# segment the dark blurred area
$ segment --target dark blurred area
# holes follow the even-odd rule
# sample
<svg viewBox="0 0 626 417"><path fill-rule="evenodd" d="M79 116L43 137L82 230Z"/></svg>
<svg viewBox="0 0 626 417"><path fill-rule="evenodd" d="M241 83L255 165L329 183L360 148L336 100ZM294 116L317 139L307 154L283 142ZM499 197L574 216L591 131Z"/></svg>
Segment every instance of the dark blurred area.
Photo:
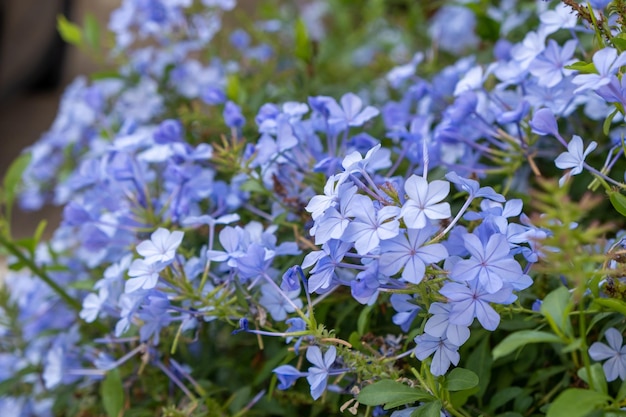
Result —
<svg viewBox="0 0 626 417"><path fill-rule="evenodd" d="M120 4L120 0L0 0L0 175L3 176L11 162L25 148L36 141L51 125L55 117L64 87L77 75L90 73L97 69L94 63L70 45L66 45L60 38L56 30L57 15L62 14L70 20L82 24L85 13L93 13L102 27L106 26L110 11ZM48 207L44 212L30 213L14 211L13 230L15 236L27 236L35 230L40 219L49 217L53 223L59 218L59 211Z"/></svg>

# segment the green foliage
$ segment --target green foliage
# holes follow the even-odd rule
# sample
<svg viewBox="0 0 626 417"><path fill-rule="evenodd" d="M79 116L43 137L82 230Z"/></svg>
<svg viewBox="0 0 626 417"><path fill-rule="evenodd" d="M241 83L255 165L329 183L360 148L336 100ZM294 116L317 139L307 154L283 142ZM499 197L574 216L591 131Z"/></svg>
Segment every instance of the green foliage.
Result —
<svg viewBox="0 0 626 417"><path fill-rule="evenodd" d="M418 388L408 386L399 382L391 380L381 380L365 387L361 390L358 396L358 401L363 404L372 406L379 405L385 405L385 410L403 405L423 401L435 401L434 397L426 392Z"/></svg>
<svg viewBox="0 0 626 417"><path fill-rule="evenodd" d="M512 353L518 349L522 348L529 344L536 343L562 343L561 337L552 333L536 330L521 330L507 336L497 345L493 349L492 353L494 360L501 358Z"/></svg>
<svg viewBox="0 0 626 417"><path fill-rule="evenodd" d="M120 373L116 368L115 370L108 371L106 376L102 382L100 389L102 399L102 403L108 417L121 417L122 415L124 404L124 390L122 385L122 381Z"/></svg>
<svg viewBox="0 0 626 417"><path fill-rule="evenodd" d="M611 398L605 394L584 389L575 388L571 388L562 392L549 407L547 412L546 417L584 417L589 415L589 413L595 410L601 410Z"/></svg>
<svg viewBox="0 0 626 417"><path fill-rule="evenodd" d="M67 20L66 16L60 15L57 18L57 28L63 40L66 42L76 46L80 45L83 39L82 31L79 26Z"/></svg>

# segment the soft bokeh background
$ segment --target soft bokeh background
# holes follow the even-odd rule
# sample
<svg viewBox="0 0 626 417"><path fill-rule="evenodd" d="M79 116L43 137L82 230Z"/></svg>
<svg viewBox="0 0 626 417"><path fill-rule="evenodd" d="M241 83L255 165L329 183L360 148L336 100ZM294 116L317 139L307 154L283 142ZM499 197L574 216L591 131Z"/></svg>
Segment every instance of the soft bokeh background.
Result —
<svg viewBox="0 0 626 417"><path fill-rule="evenodd" d="M23 149L36 141L45 130L52 124L58 108L61 95L66 85L78 75L90 73L99 68L97 63L68 44L63 60L61 83L55 88L44 91L32 91L21 87L9 88L0 98L0 175L3 175L11 162ZM9 65L15 65L21 48L32 48L41 41L35 38L41 34L36 29L41 28L49 29L50 22L41 22L37 19L48 18L55 12L31 13L23 7L11 17L14 21L9 21L9 15L0 30L4 29L3 34L10 31L12 36L2 39L4 55L0 55L0 69L5 75L14 70ZM110 12L119 5L120 0L72 0L69 20L82 24L85 13L93 13L102 27L106 27ZM15 236L27 236L33 232L41 218L50 218L51 222L47 232L52 231L59 217L59 210L47 207L44 212L26 213L15 211L13 231ZM11 26L17 19L18 12L22 14L29 13L28 30L16 29L15 25ZM7 4L11 3L23 5L27 3L36 3L40 1L7 0ZM20 35L14 35L17 30Z"/></svg>

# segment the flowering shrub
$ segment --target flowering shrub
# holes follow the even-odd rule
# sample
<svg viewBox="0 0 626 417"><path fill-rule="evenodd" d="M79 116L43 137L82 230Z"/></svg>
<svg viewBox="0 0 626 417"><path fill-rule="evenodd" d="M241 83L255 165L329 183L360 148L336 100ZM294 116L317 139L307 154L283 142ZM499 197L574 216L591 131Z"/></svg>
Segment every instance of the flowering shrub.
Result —
<svg viewBox="0 0 626 417"><path fill-rule="evenodd" d="M618 415L626 403L626 330L624 128L626 94L621 71L626 64L625 1L556 2L487 1L425 2L367 0L365 6L339 0L258 4L254 14L230 0L126 0L110 17L108 37L89 18L82 28L60 17L59 28L64 39L94 53L104 49L115 70L75 80L67 89L52 127L10 167L3 186L0 243L11 266L0 295L0 410L6 416L239 416L243 415L552 416ZM45 222L31 239L13 239L9 226L13 202L31 211L49 203L63 206L63 220L47 241L42 241Z"/></svg>

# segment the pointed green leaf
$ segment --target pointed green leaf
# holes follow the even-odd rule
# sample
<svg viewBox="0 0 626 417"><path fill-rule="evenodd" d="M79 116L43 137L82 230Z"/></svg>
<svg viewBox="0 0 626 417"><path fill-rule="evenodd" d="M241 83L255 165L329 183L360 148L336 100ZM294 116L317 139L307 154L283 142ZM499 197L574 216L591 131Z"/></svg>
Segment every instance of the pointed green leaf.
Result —
<svg viewBox="0 0 626 417"><path fill-rule="evenodd" d="M6 211L5 213L8 220L10 221L13 204L20 185L22 176L29 164L31 159L31 153L23 153L12 162L7 171L3 179L3 201Z"/></svg>
<svg viewBox="0 0 626 417"><path fill-rule="evenodd" d="M426 392L418 388L413 388L396 381L387 379L376 382L363 388L358 395L358 400L361 404L373 406L385 404L385 409L391 408L420 401L431 401L435 398Z"/></svg>
<svg viewBox="0 0 626 417"><path fill-rule="evenodd" d="M626 316L626 302L618 299L612 298L597 298L592 301L601 306L609 309L615 312L621 313L621 314Z"/></svg>
<svg viewBox="0 0 626 417"><path fill-rule="evenodd" d="M488 385L491 378L491 372L493 360L491 353L490 338L487 333L482 339L479 345L475 347L471 354L468 357L467 368L475 372L479 379L479 390L477 394L478 399L482 397L486 391Z"/></svg>
<svg viewBox="0 0 626 417"><path fill-rule="evenodd" d="M82 37L81 30L79 26L69 21L68 21L66 17L62 15L57 15L57 28L62 39L66 42L75 45L80 45Z"/></svg>
<svg viewBox="0 0 626 417"><path fill-rule="evenodd" d="M108 372L101 384L101 396L103 405L108 417L117 417L121 416L124 404L124 393L121 376L118 370L115 369Z"/></svg>
<svg viewBox="0 0 626 417"><path fill-rule="evenodd" d="M604 394L608 394L608 388L605 374L601 364L599 363L593 363L590 367L591 374L594 386L596 391ZM579 377L589 385L591 385L587 374L587 368L584 367L579 369L577 373Z"/></svg>
<svg viewBox="0 0 626 417"><path fill-rule="evenodd" d="M546 318L555 332L556 334L560 330L563 334L570 337L573 335L573 331L569 317L569 313L573 306L568 289L563 286L561 286L547 295L544 299L540 309L541 314Z"/></svg>
<svg viewBox="0 0 626 417"><path fill-rule="evenodd" d="M607 116L603 124L603 133L608 136L612 121L613 121L614 117L618 114L619 110L620 109L616 109L608 116Z"/></svg>
<svg viewBox="0 0 626 417"><path fill-rule="evenodd" d="M441 401L437 400L435 401L429 402L420 406L411 413L410 417L439 417L441 412L442 406Z"/></svg>
<svg viewBox="0 0 626 417"><path fill-rule="evenodd" d="M357 331L359 335L363 336L368 328L369 324L369 316L373 308L373 306L368 306L364 308L361 311L357 320Z"/></svg>
<svg viewBox="0 0 626 417"><path fill-rule="evenodd" d="M306 25L303 19L299 18L295 24L295 56L305 62L309 62L312 56L312 47L307 30Z"/></svg>
<svg viewBox="0 0 626 417"><path fill-rule="evenodd" d="M582 61L580 61L564 67L567 69L579 71L580 74L588 74L597 73L597 71L594 64L593 63L589 63Z"/></svg>
<svg viewBox="0 0 626 417"><path fill-rule="evenodd" d="M473 388L477 386L479 382L478 376L472 371L468 369L460 368L455 368L446 376L446 380L445 384L446 388L450 391L458 391L465 390Z"/></svg>
<svg viewBox="0 0 626 417"><path fill-rule="evenodd" d="M87 13L85 17L84 23L84 27L83 32L87 45L95 51L99 51L100 47L100 26L98 22L93 13Z"/></svg>
<svg viewBox="0 0 626 417"><path fill-rule="evenodd" d="M503 357L524 346L531 343L562 343L561 338L552 333L534 330L522 330L511 334L504 339L494 348L492 352L494 360Z"/></svg>
<svg viewBox="0 0 626 417"><path fill-rule="evenodd" d="M610 201L613 206L621 215L626 217L626 197L618 191L609 190L611 191L607 191L608 196Z"/></svg>
<svg viewBox="0 0 626 417"><path fill-rule="evenodd" d="M601 409L603 405L607 403L611 398L607 395L594 391L584 389L573 388L563 391L550 406L545 417L583 417L595 410Z"/></svg>

